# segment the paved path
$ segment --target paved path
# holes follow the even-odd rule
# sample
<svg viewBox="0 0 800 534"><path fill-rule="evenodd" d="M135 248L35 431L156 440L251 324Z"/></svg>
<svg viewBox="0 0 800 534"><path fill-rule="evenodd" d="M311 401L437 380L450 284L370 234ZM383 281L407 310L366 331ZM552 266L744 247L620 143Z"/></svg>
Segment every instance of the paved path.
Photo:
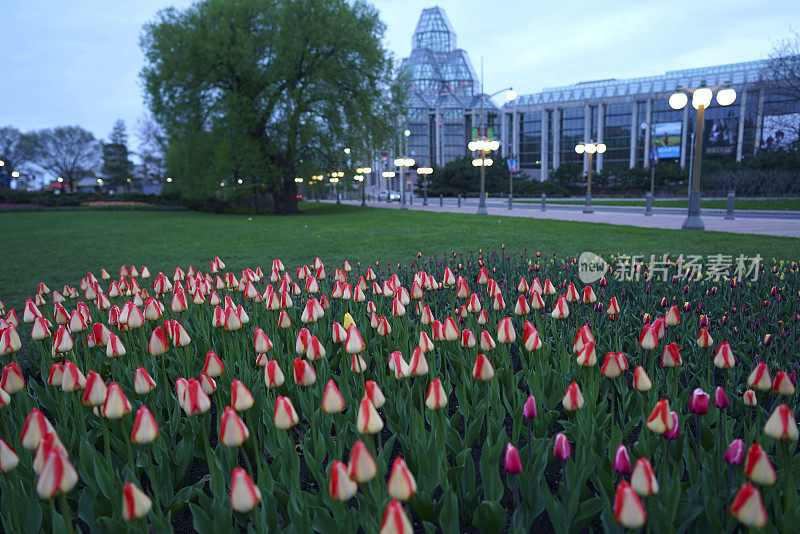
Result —
<svg viewBox="0 0 800 534"><path fill-rule="evenodd" d="M489 216L506 216L625 225L649 228L680 229L686 216L686 208L653 208L654 216L645 216L643 207L594 206L595 214L583 214L581 205L561 205L547 204L547 211L542 212L540 204L526 204L514 203L514 210L508 211L507 202L489 198L487 209ZM702 215L706 230L738 233L796 237L800 237L800 216L797 212L759 211L737 211L735 220L724 219L725 210L703 210ZM427 206L421 205L421 199L415 199L414 204L407 205L409 210L475 214L477 209L477 199L470 199L469 205L462 201L460 208L454 199L445 199L444 206L439 206L439 199L430 199ZM367 201L367 206L388 209L400 209L399 203ZM343 204L360 205L360 200L342 200Z"/></svg>

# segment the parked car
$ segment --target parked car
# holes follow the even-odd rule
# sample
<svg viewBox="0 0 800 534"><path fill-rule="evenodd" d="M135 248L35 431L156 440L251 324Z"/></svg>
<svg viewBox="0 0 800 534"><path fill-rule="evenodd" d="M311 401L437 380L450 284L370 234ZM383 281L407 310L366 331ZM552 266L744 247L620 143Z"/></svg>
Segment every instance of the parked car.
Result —
<svg viewBox="0 0 800 534"><path fill-rule="evenodd" d="M378 200L385 200L388 198L389 201L395 201L400 202L401 197L400 192L393 190L380 190L378 194Z"/></svg>

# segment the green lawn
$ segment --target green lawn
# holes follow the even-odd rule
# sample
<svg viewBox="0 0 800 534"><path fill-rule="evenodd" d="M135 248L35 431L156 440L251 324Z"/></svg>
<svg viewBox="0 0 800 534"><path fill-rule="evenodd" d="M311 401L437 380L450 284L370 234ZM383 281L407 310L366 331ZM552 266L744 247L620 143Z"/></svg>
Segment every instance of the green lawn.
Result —
<svg viewBox="0 0 800 534"><path fill-rule="evenodd" d="M800 198L784 198L780 199L737 199L735 203L735 209L748 210L793 210L800 211ZM634 199L628 200L613 200L593 199L592 203L596 205L615 206L645 206L645 200ZM653 205L655 207L687 208L687 200L661 200L655 199ZM720 199L702 200L702 208L713 209L727 209L727 201ZM547 200L548 204L584 205L585 200ZM539 200L526 200L520 202L539 204Z"/></svg>
<svg viewBox="0 0 800 534"><path fill-rule="evenodd" d="M319 255L331 270L342 260L409 262L419 253L430 254L500 246L504 243L511 251L528 250L575 255L587 250L602 254L746 254L795 260L800 258L800 239L707 232L698 233L586 223L426 212L386 210L308 203L301 205L304 214L286 217L206 214L193 212L135 211L57 211L0 213L0 225L5 233L0 248L0 297L7 306L20 306L26 296L32 295L39 280L56 289L67 283L74 284L90 270L96 273L103 266L115 275L120 263L146 265L156 274L160 269L171 274L175 266L192 264L206 271L213 256L220 255L231 269L260 266L267 270L273 258L280 257L289 269L311 261Z"/></svg>

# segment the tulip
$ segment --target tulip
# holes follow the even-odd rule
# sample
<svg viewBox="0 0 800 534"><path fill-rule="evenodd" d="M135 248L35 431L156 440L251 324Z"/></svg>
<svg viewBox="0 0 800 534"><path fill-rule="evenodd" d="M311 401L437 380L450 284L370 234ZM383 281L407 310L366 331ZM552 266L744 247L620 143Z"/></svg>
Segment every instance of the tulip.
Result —
<svg viewBox="0 0 800 534"><path fill-rule="evenodd" d="M689 400L689 408L691 412L697 415L704 415L708 412L709 402L709 395L700 388L695 388L692 393Z"/></svg>
<svg viewBox="0 0 800 534"><path fill-rule="evenodd" d="M591 304L596 303L597 299L596 295L591 286L585 286L583 293L583 300L582 298L584 304Z"/></svg>
<svg viewBox="0 0 800 534"><path fill-rule="evenodd" d="M749 483L745 483L741 487L734 498L733 502L730 509L730 514L737 518L738 521L749 527L762 528L766 525L768 518L767 512L762 501L761 496L756 487Z"/></svg>
<svg viewBox="0 0 800 534"><path fill-rule="evenodd" d="M151 335L148 347L149 353L154 356L160 356L167 352L169 348L167 337L161 326L156 327Z"/></svg>
<svg viewBox="0 0 800 534"><path fill-rule="evenodd" d="M663 351L661 364L663 367L670 368L682 366L683 364L677 343L672 342L666 345Z"/></svg>
<svg viewBox="0 0 800 534"><path fill-rule="evenodd" d="M184 394L179 396L179 402L182 402L182 407L186 415L190 416L200 414L207 412L210 408L211 403L210 399L203 389L201 383L193 377L186 381Z"/></svg>
<svg viewBox="0 0 800 534"><path fill-rule="evenodd" d="M356 427L358 432L362 434L375 434L379 432L383 429L384 424L373 403L365 396L360 400L357 416Z"/></svg>
<svg viewBox="0 0 800 534"><path fill-rule="evenodd" d="M435 378L429 385L425 401L427 408L431 410L435 410L443 408L447 405L448 399L447 395L439 378Z"/></svg>
<svg viewBox="0 0 800 534"><path fill-rule="evenodd" d="M259 488L255 485L250 477L245 470L237 467L233 471L230 486L230 500L232 508L236 511L242 513L247 513L255 507L261 500L261 493Z"/></svg>
<svg viewBox="0 0 800 534"><path fill-rule="evenodd" d="M369 481L377 475L377 464L362 440L357 440L351 452L348 470L350 477L360 483L365 483Z"/></svg>
<svg viewBox="0 0 800 534"><path fill-rule="evenodd" d="M322 402L322 410L329 414L340 413L344 408L345 404L342 396L334 380L330 379L327 383L325 389Z"/></svg>
<svg viewBox="0 0 800 534"><path fill-rule="evenodd" d="M429 367L423 351L420 347L416 347L413 352L409 365L409 374L412 376L423 376L428 373Z"/></svg>
<svg viewBox="0 0 800 534"><path fill-rule="evenodd" d="M370 380L365 382L365 395L372 403L376 408L380 408L384 405L385 401L385 397L381 390L375 381Z"/></svg>
<svg viewBox="0 0 800 534"><path fill-rule="evenodd" d="M308 361L296 357L293 363L293 375L295 384L299 386L310 386L314 384L317 377L315 371Z"/></svg>
<svg viewBox="0 0 800 534"><path fill-rule="evenodd" d="M579 354L585 345L591 342L594 343L595 339L588 325L584 324L577 332L575 338L573 342L573 352L575 355Z"/></svg>
<svg viewBox="0 0 800 534"><path fill-rule="evenodd" d="M482 381L489 381L494 375L494 370L488 358L483 353L479 353L475 361L473 368L472 375L474 379Z"/></svg>
<svg viewBox="0 0 800 534"><path fill-rule="evenodd" d="M396 379L402 379L409 376L409 367L403 358L401 353L399 351L395 351L390 354L388 362L388 366L391 371L393 371Z"/></svg>
<svg viewBox="0 0 800 534"><path fill-rule="evenodd" d="M30 450L36 449L42 437L46 434L53 431L53 427L40 410L33 408L25 420L20 439L23 447Z"/></svg>
<svg viewBox="0 0 800 534"><path fill-rule="evenodd" d="M137 394L142 395L147 394L154 390L156 386L155 381L143 367L140 366L136 368L134 379L134 389Z"/></svg>
<svg viewBox="0 0 800 534"><path fill-rule="evenodd" d="M22 373L17 363L12 361L3 368L2 375L0 379L0 388L10 395L17 393L25 388L25 381L22 375Z"/></svg>
<svg viewBox="0 0 800 534"><path fill-rule="evenodd" d="M555 319L566 319L569 315L569 308L565 296L561 295L558 299L551 313L551 317ZM547 288L547 280L545 286ZM548 290L545 290L546 295Z"/></svg>
<svg viewBox="0 0 800 534"><path fill-rule="evenodd" d="M238 415L235 409L228 405L224 411L220 421L219 442L229 447L239 447L249 436L249 431L247 427Z"/></svg>
<svg viewBox="0 0 800 534"><path fill-rule="evenodd" d="M667 312L664 317L665 319L666 326L674 326L680 324L680 314L677 305L673 305Z"/></svg>
<svg viewBox="0 0 800 534"><path fill-rule="evenodd" d="M31 333L31 339L35 341L40 341L49 338L51 335L48 325L48 321L42 317L35 317L34 322Z"/></svg>
<svg viewBox="0 0 800 534"><path fill-rule="evenodd" d="M146 406L142 405L137 411L134 426L130 438L131 443L144 444L153 442L158 435L159 431L158 426L152 414Z"/></svg>
<svg viewBox="0 0 800 534"><path fill-rule="evenodd" d="M500 343L504 344L508 344L513 343L516 339L516 335L512 321L510 317L504 317L498 324L497 338Z"/></svg>
<svg viewBox="0 0 800 534"><path fill-rule="evenodd" d="M642 496L648 496L658 494L659 488L652 465L646 458L639 458L635 464L633 470L631 477L631 486L638 495Z"/></svg>
<svg viewBox="0 0 800 534"><path fill-rule="evenodd" d="M131 412L131 406L124 394L120 386L117 383L113 382L108 385L106 398L102 408L102 413L105 418L110 419L118 419Z"/></svg>
<svg viewBox="0 0 800 534"><path fill-rule="evenodd" d="M579 366L586 367L592 367L596 365L597 361L595 346L594 342L589 341L583 346L577 356L577 362Z"/></svg>
<svg viewBox="0 0 800 534"><path fill-rule="evenodd" d="M218 378L224 371L224 364L217 354L213 351L209 350L206 356L202 373L212 378Z"/></svg>
<svg viewBox="0 0 800 534"><path fill-rule="evenodd" d="M699 332L697 338L697 345L701 348L706 348L713 345L713 340L705 327L702 327Z"/></svg>
<svg viewBox="0 0 800 534"><path fill-rule="evenodd" d="M406 464L402 457L398 456L393 463L388 482L388 493L391 498L406 501L417 492L417 485L415 479L408 469Z"/></svg>
<svg viewBox="0 0 800 534"><path fill-rule="evenodd" d="M575 411L581 409L584 405L584 399L580 389L577 383L573 381L568 387L562 400L563 407L568 411Z"/></svg>
<svg viewBox="0 0 800 534"><path fill-rule="evenodd" d="M646 518L646 512L639 498L633 488L625 481L623 480L618 483L615 495L613 510L615 520L627 528L638 528L644 525Z"/></svg>
<svg viewBox="0 0 800 534"><path fill-rule="evenodd" d="M266 386L271 389L281 386L285 382L285 377L276 360L270 359L264 367L264 381Z"/></svg>
<svg viewBox="0 0 800 534"><path fill-rule="evenodd" d="M613 469L622 476L625 476L631 473L631 469L630 458L628 450L624 444L620 444L617 448L614 456L613 465Z"/></svg>
<svg viewBox="0 0 800 534"><path fill-rule="evenodd" d="M354 323L348 327L345 345L345 351L349 354L358 354L364 351L366 347L360 334Z"/></svg>
<svg viewBox="0 0 800 534"><path fill-rule="evenodd" d="M457 326L453 317L447 317L443 324L443 336L446 341L458 341L460 334L460 332ZM513 325L512 328L513 331Z"/></svg>
<svg viewBox="0 0 800 534"><path fill-rule="evenodd" d="M749 407L753 407L757 406L757 399L754 391L748 388L743 394L743 401L744 405Z"/></svg>
<svg viewBox="0 0 800 534"><path fill-rule="evenodd" d="M772 392L784 396L792 396L795 392L795 388L788 374L784 371L780 371L776 374L772 386Z"/></svg>
<svg viewBox="0 0 800 534"><path fill-rule="evenodd" d="M382 522L379 534L413 534L413 528L404 510L401 502L397 500L392 500L387 507Z"/></svg>
<svg viewBox="0 0 800 534"><path fill-rule="evenodd" d="M62 383L63 379L63 372L64 366L60 361L51 365L47 381L48 386L53 386L60 387Z"/></svg>
<svg viewBox="0 0 800 534"><path fill-rule="evenodd" d="M86 380L86 384L82 401L85 406L101 406L105 403L107 396L107 387L102 378L96 371L90 371L87 375Z"/></svg>
<svg viewBox="0 0 800 534"><path fill-rule="evenodd" d="M66 353L72 350L74 346L74 343L67 329L62 325L57 330L53 338L53 350L57 353ZM7 329L3 333L9 332L11 329ZM0 343L0 349L2 349L2 343Z"/></svg>
<svg viewBox="0 0 800 534"><path fill-rule="evenodd" d="M366 370L367 367L366 362L361 354L351 354L351 371L355 373L359 374Z"/></svg>
<svg viewBox="0 0 800 534"><path fill-rule="evenodd" d="M571 455L571 448L567 438L564 433L559 433L556 435L553 455L555 456L565 462Z"/></svg>
<svg viewBox="0 0 800 534"><path fill-rule="evenodd" d="M721 369L726 369L733 368L735 364L735 359L731 349L730 344L726 341L719 346L714 357L714 365Z"/></svg>
<svg viewBox="0 0 800 534"><path fill-rule="evenodd" d="M527 419L537 418L537 411L536 402L534 396L530 395L527 399L523 407L523 416Z"/></svg>
<svg viewBox="0 0 800 534"><path fill-rule="evenodd" d="M727 409L730 405L727 395L722 387L718 386L715 391L713 402L714 406L722 410Z"/></svg>
<svg viewBox="0 0 800 534"><path fill-rule="evenodd" d="M237 379L234 379L231 384L231 403L234 409L239 412L248 410L254 405L254 398L243 382Z"/></svg>
<svg viewBox="0 0 800 534"><path fill-rule="evenodd" d="M744 440L736 438L730 443L724 455L724 460L731 465L741 465L744 460Z"/></svg>
<svg viewBox="0 0 800 534"><path fill-rule="evenodd" d="M331 464L330 471L330 498L345 502L355 495L358 489L358 485L356 481L352 480L349 475L347 466L342 461L335 461Z"/></svg>
<svg viewBox="0 0 800 534"><path fill-rule="evenodd" d="M126 350L118 336L112 333L109 336L108 341L106 347L106 353L107 357L112 358L118 357L122 356L126 354Z"/></svg>
<svg viewBox="0 0 800 534"><path fill-rule="evenodd" d="M517 448L510 443L508 443L505 451L504 462L504 468L507 473L514 475L519 474L522 470L521 460Z"/></svg>
<svg viewBox="0 0 800 534"><path fill-rule="evenodd" d="M13 470L19 464L19 458L17 454L9 444L4 440L0 438L0 473L7 473Z"/></svg>
<svg viewBox="0 0 800 534"><path fill-rule="evenodd" d="M627 359L624 353L620 352L621 353L608 352L605 357L604 362L601 367L601 373L609 379L613 379L619 377L628 366Z"/></svg>
<svg viewBox="0 0 800 534"><path fill-rule="evenodd" d="M298 423L299 418L291 401L288 397L278 396L275 403L273 418L275 426L279 429L286 430Z"/></svg>
<svg viewBox="0 0 800 534"><path fill-rule="evenodd" d="M212 378L201 372L200 376L198 378L202 389L206 394L210 396L216 391L217 387L216 381Z"/></svg>
<svg viewBox="0 0 800 534"><path fill-rule="evenodd" d="M793 414L789 406L785 404L781 404L776 408L768 419L764 427L764 433L774 439L781 441L788 441L792 442L797 441L799 436L797 423Z"/></svg>
<svg viewBox="0 0 800 534"><path fill-rule="evenodd" d="M758 443L754 443L749 449L747 453L745 467L745 477L758 484L767 485L773 485L776 481L776 474L768 455Z"/></svg>
<svg viewBox="0 0 800 534"><path fill-rule="evenodd" d="M43 461L42 469L39 473L36 489L39 496L43 499L51 499L63 494L67 493L73 489L77 483L79 479L77 472L61 447L54 447L47 454Z"/></svg>
<svg viewBox="0 0 800 534"><path fill-rule="evenodd" d="M658 335L652 325L644 324L639 339L639 343L642 348L646 350L652 350L656 348L658 344Z"/></svg>
<svg viewBox="0 0 800 534"><path fill-rule="evenodd" d="M680 434L680 426L678 416L676 412L670 411L669 415L672 422L672 427L664 432L662 435L667 440L674 440L678 438Z"/></svg>
<svg viewBox="0 0 800 534"><path fill-rule="evenodd" d="M62 390L66 392L74 392L84 388L85 386L86 380L82 372L77 367L75 363L70 361L64 361L64 369L62 379Z"/></svg>
<svg viewBox="0 0 800 534"><path fill-rule="evenodd" d="M647 428L656 433L662 434L673 427L673 421L669 414L670 412L670 407L668 399L660 399L657 403L647 420L646 424Z"/></svg>
<svg viewBox="0 0 800 534"><path fill-rule="evenodd" d="M129 522L143 517L148 514L152 506L152 501L142 490L132 483L126 483L123 488L122 511L124 519Z"/></svg>
<svg viewBox="0 0 800 534"><path fill-rule="evenodd" d="M652 387L652 383L650 379L647 375L643 367L640 365L635 368L634 375L634 379L633 383L634 387L637 391L644 392L649 391Z"/></svg>

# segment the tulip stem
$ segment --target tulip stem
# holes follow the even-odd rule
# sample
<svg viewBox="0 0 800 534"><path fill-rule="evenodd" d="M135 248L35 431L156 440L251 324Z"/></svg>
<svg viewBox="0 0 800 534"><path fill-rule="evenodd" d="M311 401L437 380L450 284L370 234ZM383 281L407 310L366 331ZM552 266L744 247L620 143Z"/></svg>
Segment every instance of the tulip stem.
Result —
<svg viewBox="0 0 800 534"><path fill-rule="evenodd" d="M62 515L66 524L67 534L73 534L74 530L69 507L64 493L59 494L59 503Z"/></svg>
<svg viewBox="0 0 800 534"><path fill-rule="evenodd" d="M101 422L103 429L103 434L104 450L105 456L110 465L111 463L110 438L109 439L108 423L107 419L101 415L99 418Z"/></svg>
<svg viewBox="0 0 800 534"><path fill-rule="evenodd" d="M568 479L566 471L566 458L562 462L562 476L564 491L564 499L563 503L564 517L564 532L569 532L569 506Z"/></svg>

